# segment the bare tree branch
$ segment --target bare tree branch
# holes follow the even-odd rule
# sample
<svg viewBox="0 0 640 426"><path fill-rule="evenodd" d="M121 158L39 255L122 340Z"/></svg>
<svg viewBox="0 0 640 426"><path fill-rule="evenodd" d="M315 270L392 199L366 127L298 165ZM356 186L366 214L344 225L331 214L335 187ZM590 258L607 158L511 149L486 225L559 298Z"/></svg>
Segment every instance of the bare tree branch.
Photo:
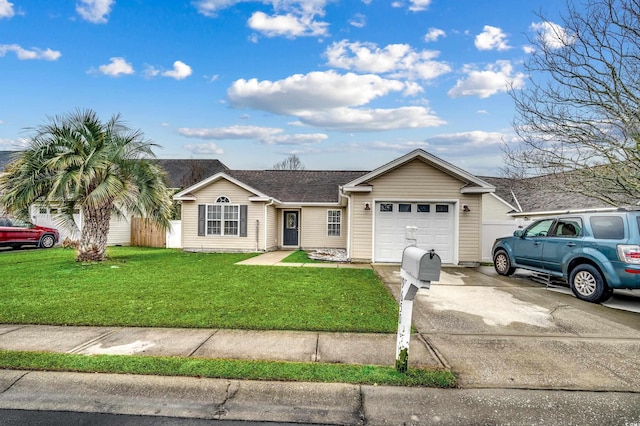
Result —
<svg viewBox="0 0 640 426"><path fill-rule="evenodd" d="M561 25L553 23L540 14L542 24L536 37L530 41L535 50L525 65L529 75L528 86L522 90L510 89L516 108L514 128L520 139L519 146L505 146L505 161L509 174L518 176L553 175L555 188L584 194L614 205L636 204L640 199L640 41L640 0L568 0Z"/></svg>

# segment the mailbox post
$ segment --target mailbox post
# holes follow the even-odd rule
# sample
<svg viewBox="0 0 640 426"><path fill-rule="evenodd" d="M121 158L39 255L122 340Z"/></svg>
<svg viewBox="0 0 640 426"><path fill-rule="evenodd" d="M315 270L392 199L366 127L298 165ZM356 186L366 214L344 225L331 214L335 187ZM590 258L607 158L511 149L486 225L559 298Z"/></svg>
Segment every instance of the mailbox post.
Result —
<svg viewBox="0 0 640 426"><path fill-rule="evenodd" d="M397 341L396 352L396 367L397 371L403 373L407 371L408 363L408 357L411 329L411 324L413 301L418 290L422 288L430 288L431 281L438 281L440 276L441 260L434 250L428 251L416 247L410 246L404 249L402 257L401 272L402 283L401 287Z"/></svg>

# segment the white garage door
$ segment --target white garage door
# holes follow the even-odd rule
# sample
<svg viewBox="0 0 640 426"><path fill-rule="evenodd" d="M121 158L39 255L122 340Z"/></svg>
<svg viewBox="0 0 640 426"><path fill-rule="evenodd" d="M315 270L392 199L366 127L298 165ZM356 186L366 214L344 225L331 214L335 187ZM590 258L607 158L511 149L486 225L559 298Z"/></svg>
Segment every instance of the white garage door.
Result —
<svg viewBox="0 0 640 426"><path fill-rule="evenodd" d="M418 228L416 234L418 247L427 250L433 249L440 256L443 263L454 263L454 245L455 241L454 228L454 204L449 203L391 202L377 202L375 208L375 245L374 252L375 262L401 262L403 249L408 245L406 237L406 226L414 226Z"/></svg>

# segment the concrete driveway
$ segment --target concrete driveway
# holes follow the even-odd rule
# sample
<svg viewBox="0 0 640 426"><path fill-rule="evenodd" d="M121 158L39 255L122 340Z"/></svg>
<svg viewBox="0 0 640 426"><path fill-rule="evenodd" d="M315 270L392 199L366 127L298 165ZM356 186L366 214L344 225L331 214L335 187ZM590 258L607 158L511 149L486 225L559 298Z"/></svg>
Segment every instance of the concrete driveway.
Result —
<svg viewBox="0 0 640 426"><path fill-rule="evenodd" d="M640 392L640 314L580 301L565 291L554 291L528 279L527 275L517 274L510 278L497 276L491 268L443 268L440 281L432 284L429 290L420 290L414 302L413 321L414 326L435 352L459 377L460 386L464 388L507 388L583 390ZM399 266L376 265L375 268L394 296L398 297L400 285Z"/></svg>

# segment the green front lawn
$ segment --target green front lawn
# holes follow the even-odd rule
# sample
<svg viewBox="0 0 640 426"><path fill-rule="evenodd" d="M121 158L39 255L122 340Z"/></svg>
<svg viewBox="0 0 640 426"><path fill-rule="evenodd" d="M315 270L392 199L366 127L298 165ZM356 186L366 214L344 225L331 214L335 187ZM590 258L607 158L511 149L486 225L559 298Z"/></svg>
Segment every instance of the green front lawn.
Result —
<svg viewBox="0 0 640 426"><path fill-rule="evenodd" d="M60 249L9 251L0 251L0 323L125 326L222 328L396 333L398 306L372 270L354 269L294 268L234 265L252 254L187 253L177 250L119 247L109 247L109 261L94 264L76 263L74 250Z"/></svg>

